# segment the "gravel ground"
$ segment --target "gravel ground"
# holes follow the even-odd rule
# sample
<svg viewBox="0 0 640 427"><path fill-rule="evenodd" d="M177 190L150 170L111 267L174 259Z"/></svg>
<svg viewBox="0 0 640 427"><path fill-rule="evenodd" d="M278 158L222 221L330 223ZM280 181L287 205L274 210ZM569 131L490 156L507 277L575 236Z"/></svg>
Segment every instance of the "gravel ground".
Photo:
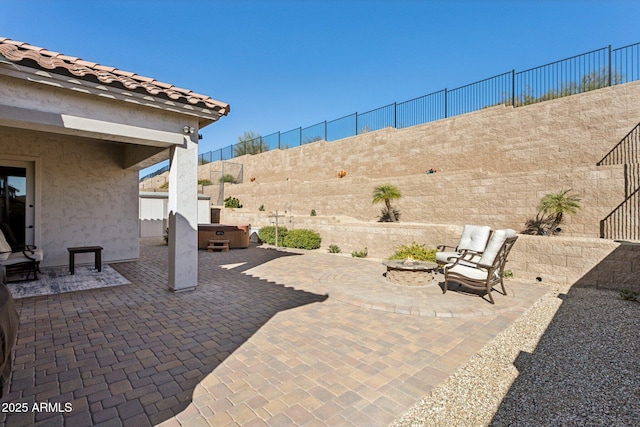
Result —
<svg viewBox="0 0 640 427"><path fill-rule="evenodd" d="M419 426L637 426L640 419L640 302L622 300L617 291L582 288L555 287L506 330L488 344L465 365L393 423L392 427Z"/></svg>

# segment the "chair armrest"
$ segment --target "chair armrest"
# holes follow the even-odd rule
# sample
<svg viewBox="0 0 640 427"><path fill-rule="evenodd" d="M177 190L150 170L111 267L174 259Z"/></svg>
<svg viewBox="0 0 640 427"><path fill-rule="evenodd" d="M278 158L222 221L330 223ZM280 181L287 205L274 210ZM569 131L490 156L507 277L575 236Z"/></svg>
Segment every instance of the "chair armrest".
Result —
<svg viewBox="0 0 640 427"><path fill-rule="evenodd" d="M448 257L446 261L451 262L456 259L456 263L460 260L464 260L465 262L470 263L476 264L477 263L472 261L472 260L474 256L480 256L483 254L480 252L464 249L458 254L460 255L452 256Z"/></svg>
<svg viewBox="0 0 640 427"><path fill-rule="evenodd" d="M27 250L31 251L37 249L37 246L33 245L25 244L26 245L21 245L13 247L12 246L12 251L15 252L17 252Z"/></svg>
<svg viewBox="0 0 640 427"><path fill-rule="evenodd" d="M449 257L448 260L455 259L455 263L454 261L453 264L449 264L447 268L451 268L456 265L462 261L464 261L464 265L471 268L475 268L480 269L489 270L494 267L490 265L481 264L477 262L470 259L466 259L461 256L462 257ZM476 253L473 251L468 251L471 253Z"/></svg>
<svg viewBox="0 0 640 427"><path fill-rule="evenodd" d="M461 258L465 260L470 262L473 257L473 256L477 256L481 257L482 256L482 252L469 249L464 249L460 251L460 254L459 258Z"/></svg>
<svg viewBox="0 0 640 427"><path fill-rule="evenodd" d="M445 245L439 245L435 248L438 250L442 252L443 251L447 248L450 248L454 250L455 252L456 247Z"/></svg>

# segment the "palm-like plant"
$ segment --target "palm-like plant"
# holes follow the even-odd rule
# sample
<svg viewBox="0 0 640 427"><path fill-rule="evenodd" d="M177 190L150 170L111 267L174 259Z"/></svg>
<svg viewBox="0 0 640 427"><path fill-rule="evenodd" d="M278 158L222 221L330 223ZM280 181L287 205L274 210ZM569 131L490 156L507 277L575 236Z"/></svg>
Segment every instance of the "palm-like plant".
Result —
<svg viewBox="0 0 640 427"><path fill-rule="evenodd" d="M565 214L574 215L581 207L581 198L575 194L567 194L572 190L562 190L557 193L551 193L546 195L541 199L539 207L539 212L550 219L548 231L554 233L562 221Z"/></svg>
<svg viewBox="0 0 640 427"><path fill-rule="evenodd" d="M389 184L383 184L374 188L372 201L374 204L384 202L386 209L386 215L385 213L385 209L383 209L383 218L388 218L389 221L394 222L398 221L399 213L391 206L391 200L395 200L402 197L400 190L394 185Z"/></svg>

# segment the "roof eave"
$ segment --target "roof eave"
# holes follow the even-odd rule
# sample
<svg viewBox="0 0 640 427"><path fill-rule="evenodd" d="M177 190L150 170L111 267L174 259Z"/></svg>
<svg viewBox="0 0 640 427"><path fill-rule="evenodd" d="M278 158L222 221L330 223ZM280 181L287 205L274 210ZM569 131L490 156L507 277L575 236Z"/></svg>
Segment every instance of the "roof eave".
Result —
<svg viewBox="0 0 640 427"><path fill-rule="evenodd" d="M76 77L67 76L50 71L28 67L14 63L0 56L0 74L36 83L49 85L109 99L132 103L142 106L156 108L175 113L198 117L199 127L204 127L216 121L222 116L226 116L229 112L229 108L226 104L217 111L212 109L160 98L149 94L144 94L127 90L104 84L96 83Z"/></svg>

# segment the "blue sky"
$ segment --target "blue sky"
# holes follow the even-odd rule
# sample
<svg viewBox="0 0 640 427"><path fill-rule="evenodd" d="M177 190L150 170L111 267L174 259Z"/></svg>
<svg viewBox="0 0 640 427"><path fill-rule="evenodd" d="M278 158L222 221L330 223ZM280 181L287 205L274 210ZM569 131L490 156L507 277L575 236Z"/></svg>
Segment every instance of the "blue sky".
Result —
<svg viewBox="0 0 640 427"><path fill-rule="evenodd" d="M520 71L606 46L620 47L640 41L640 2L634 0L512 1L465 0L440 1L318 0L226 0L120 0L104 1L48 0L0 0L0 35L70 55L144 75L213 97L231 105L231 114L201 131L200 153L232 145L245 130L266 135L366 111L395 102L400 102L446 88L451 89L515 69Z"/></svg>

